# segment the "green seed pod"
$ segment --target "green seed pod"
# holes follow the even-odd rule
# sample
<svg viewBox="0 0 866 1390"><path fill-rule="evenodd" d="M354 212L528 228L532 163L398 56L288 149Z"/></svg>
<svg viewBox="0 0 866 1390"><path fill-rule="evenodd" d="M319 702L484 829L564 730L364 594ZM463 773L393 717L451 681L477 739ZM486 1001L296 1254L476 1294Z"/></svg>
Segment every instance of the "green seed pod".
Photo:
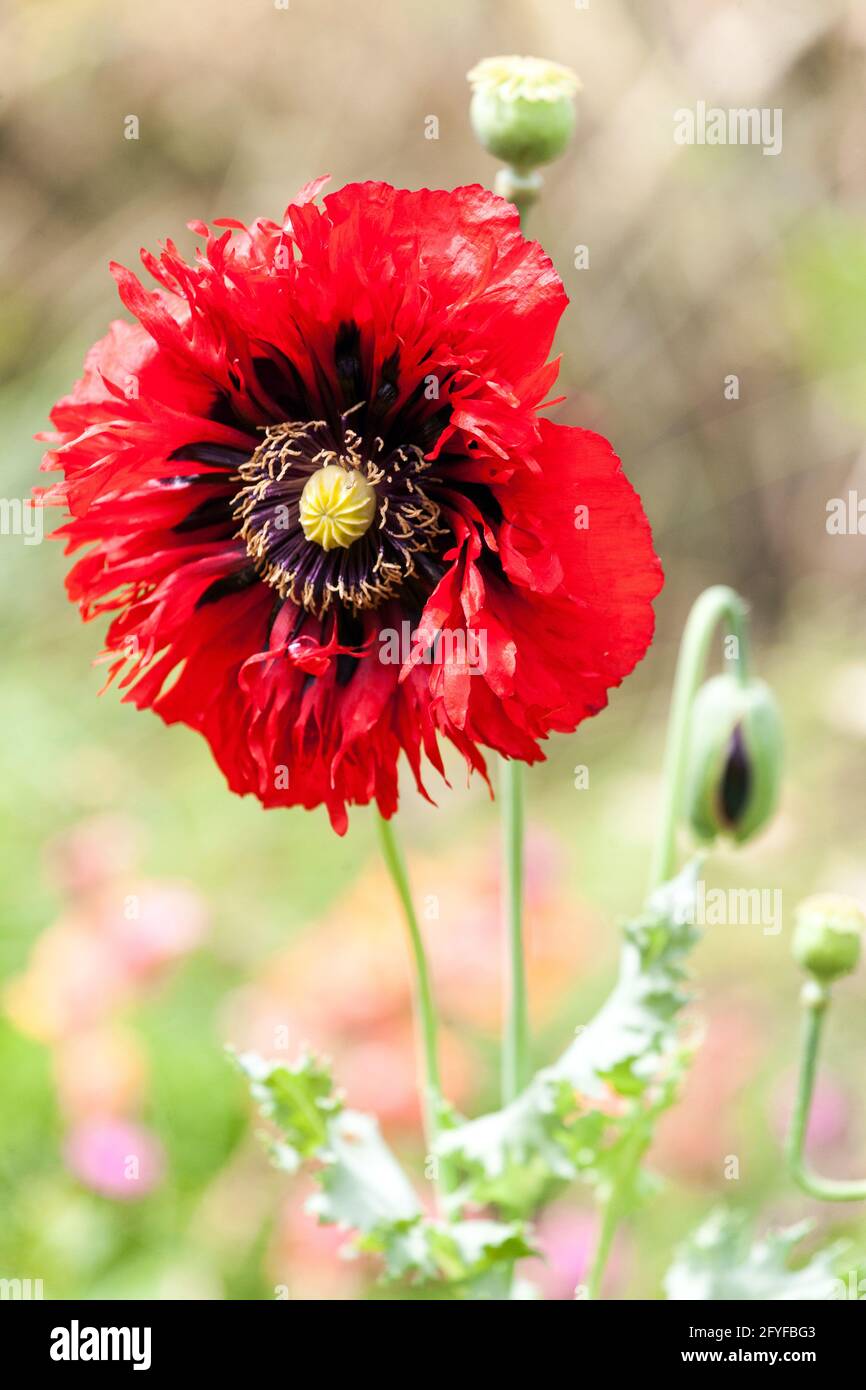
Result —
<svg viewBox="0 0 866 1390"><path fill-rule="evenodd" d="M782 757L781 724L775 699L766 684L758 680L740 681L736 676L727 673L712 678L700 688L692 708L687 800L687 813L695 834L705 842L725 833L741 843L756 833L771 817L778 799Z"/></svg>
<svg viewBox="0 0 866 1390"><path fill-rule="evenodd" d="M579 79L571 70L561 65L532 57L509 56L484 59L467 74L473 89L470 118L475 135L484 148L519 172L526 173L553 160L563 153L574 131L576 120L574 97L580 86Z"/></svg>
<svg viewBox="0 0 866 1390"><path fill-rule="evenodd" d="M862 936L866 923L866 917L856 901L845 896L828 893L812 896L799 905L795 913L795 929L792 942L792 951L798 964L824 985L854 971L859 961Z"/></svg>

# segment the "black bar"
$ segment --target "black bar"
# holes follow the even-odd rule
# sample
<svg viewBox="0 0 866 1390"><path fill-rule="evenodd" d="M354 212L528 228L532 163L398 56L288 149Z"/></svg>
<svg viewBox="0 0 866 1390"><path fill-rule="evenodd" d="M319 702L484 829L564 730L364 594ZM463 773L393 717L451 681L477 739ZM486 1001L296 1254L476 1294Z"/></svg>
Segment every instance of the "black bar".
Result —
<svg viewBox="0 0 866 1390"><path fill-rule="evenodd" d="M280 1372L287 1380L312 1374L317 1360L330 1380L344 1357L346 1368L393 1377L413 1375L414 1355L400 1344L407 1314L412 1324L418 1313L399 1313L390 1299L328 1304L294 1299L269 1302L0 1302L0 1326L5 1354L14 1356L15 1371L34 1369L61 1380L74 1376L131 1375L135 1381L186 1371L243 1374L247 1381ZM858 1365L864 1320L848 1302L692 1303L609 1301L594 1303L578 1300L564 1306L561 1324L537 1324L530 1304L508 1313L507 1338L497 1338L497 1316L473 1304L472 1323L441 1324L442 1303L438 1301L435 1328L441 1371L449 1380L459 1365L463 1381L475 1361L487 1379L499 1344L506 1350L522 1332L512 1319L527 1317L521 1351L538 1380L550 1369L549 1344L538 1340L539 1330L556 1329L560 1371L564 1355L575 1378L600 1360L609 1371L662 1375L675 1368L700 1375L709 1367L736 1373L741 1367L777 1371L803 1366L823 1377L840 1365ZM452 1326L460 1342L449 1351L443 1341Z"/></svg>

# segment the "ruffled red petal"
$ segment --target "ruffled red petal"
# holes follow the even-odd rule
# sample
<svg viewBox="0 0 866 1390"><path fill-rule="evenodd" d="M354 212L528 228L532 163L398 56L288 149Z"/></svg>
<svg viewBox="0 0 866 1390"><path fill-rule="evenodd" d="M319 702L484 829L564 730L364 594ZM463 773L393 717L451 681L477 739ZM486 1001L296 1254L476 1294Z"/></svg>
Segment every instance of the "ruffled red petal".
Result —
<svg viewBox="0 0 866 1390"><path fill-rule="evenodd" d="M553 425L537 414L557 375L548 354L567 297L547 255L522 236L514 209L482 188L408 192L377 183L350 185L314 203L325 181L317 179L290 204L282 222L222 223L219 236L192 224L205 243L191 266L168 241L159 256L141 255L158 288L148 291L128 269L113 267L122 301L137 322L116 322L87 356L83 378L51 413L56 432L44 466L65 476L42 494L71 513L60 533L77 556L67 587L85 617L112 611L104 658L129 701L201 731L233 790L254 795L266 806L325 805L336 829L345 830L347 805L375 802L386 817L396 809L401 751L424 795L423 763L443 772L439 738L453 742L472 769L485 773L484 748L534 762L548 733L569 731L597 710L645 652L653 633L652 601L663 578L640 502L606 441L585 431ZM375 386L399 360L392 407L418 422L445 409L428 457L436 461L439 506L453 538L438 559L442 575L423 607L415 649L397 662L381 660L384 631L401 631L407 615L397 598L360 615L362 636L347 647L329 621L282 603L258 576L229 516L237 463L255 451L263 427L296 417L297 402L324 414L335 409L334 340L347 322L356 330L360 374ZM452 640L432 662L428 650L444 628Z"/></svg>

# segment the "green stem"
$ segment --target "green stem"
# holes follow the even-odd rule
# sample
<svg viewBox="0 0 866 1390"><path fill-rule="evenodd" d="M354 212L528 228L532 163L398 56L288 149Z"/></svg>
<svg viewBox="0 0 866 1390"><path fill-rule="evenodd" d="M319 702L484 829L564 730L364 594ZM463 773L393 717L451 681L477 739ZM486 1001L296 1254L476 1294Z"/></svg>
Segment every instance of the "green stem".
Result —
<svg viewBox="0 0 866 1390"><path fill-rule="evenodd" d="M600 1298L604 1275L616 1233L623 1215L625 1194L648 1147L652 1136L651 1122L639 1126L624 1148L620 1157L610 1189L601 1211L601 1227L598 1241L587 1281L587 1300L594 1301Z"/></svg>
<svg viewBox="0 0 866 1390"><path fill-rule="evenodd" d="M587 1300L597 1301L601 1294L602 1281L619 1223L620 1217L619 1203L614 1201L613 1196L603 1205L602 1212L601 1229L587 1283Z"/></svg>
<svg viewBox="0 0 866 1390"><path fill-rule="evenodd" d="M797 1094L786 1147L787 1162L794 1180L805 1193L821 1200L841 1202L866 1200L866 1181L841 1181L823 1178L809 1169L804 1152L809 1117L814 1091L823 1026L830 1000L829 990L813 983L805 985L802 998L804 1013L801 1041L800 1066Z"/></svg>
<svg viewBox="0 0 866 1390"><path fill-rule="evenodd" d="M673 876L676 859L676 833L682 810L688 765L689 727L692 704L703 677L712 637L717 624L724 618L728 624L728 635L736 638L736 654L731 661L740 679L745 682L748 674L748 654L745 603L734 590L726 586L713 586L702 593L691 609L681 640L670 710L663 774L663 794L659 825L651 866L650 892Z"/></svg>
<svg viewBox="0 0 866 1390"><path fill-rule="evenodd" d="M384 859L402 907L410 942L415 973L415 994L416 1014L420 1029L423 1064L420 1087L422 1096L426 1146L428 1155L434 1154L439 1128L439 1119L442 1097L438 1058L437 1019L424 945L412 900L406 865L391 823L376 812L376 817Z"/></svg>
<svg viewBox="0 0 866 1390"><path fill-rule="evenodd" d="M503 1106L513 1100L530 1079L528 1006L523 935L524 818L523 765L515 760L501 759L500 796L502 806L503 894L503 1006L504 1028L501 1065L501 1096ZM542 183L538 173L519 174L507 166L497 175L497 192L516 204L523 226L528 211L537 198Z"/></svg>
<svg viewBox="0 0 866 1390"><path fill-rule="evenodd" d="M526 214L539 198L542 186L542 175L536 170L519 170L506 164L497 173L495 181L495 190L497 194L513 204L517 209L521 220L521 225L525 225Z"/></svg>
<svg viewBox="0 0 866 1390"><path fill-rule="evenodd" d="M502 759L500 766L500 798L502 806L503 848L504 956L504 1008L505 1026L503 1042L501 1087L503 1106L513 1100L529 1080L529 1037L527 991L523 937L523 767L519 762Z"/></svg>
<svg viewBox="0 0 866 1390"><path fill-rule="evenodd" d="M746 606L738 594L728 586L713 586L702 593L692 607L681 640L672 696L664 761L662 805L650 873L650 892L674 875L676 860L676 832L682 813L688 764L690 724L692 704L703 677L714 630L723 618L727 624L727 635L737 638L731 661L741 681L747 680L748 664ZM622 1218L625 1195L651 1138L652 1124L650 1110L645 1124L637 1128L633 1139L624 1150L602 1207L602 1221L599 1239L588 1279L588 1298L599 1298L604 1273L617 1229Z"/></svg>

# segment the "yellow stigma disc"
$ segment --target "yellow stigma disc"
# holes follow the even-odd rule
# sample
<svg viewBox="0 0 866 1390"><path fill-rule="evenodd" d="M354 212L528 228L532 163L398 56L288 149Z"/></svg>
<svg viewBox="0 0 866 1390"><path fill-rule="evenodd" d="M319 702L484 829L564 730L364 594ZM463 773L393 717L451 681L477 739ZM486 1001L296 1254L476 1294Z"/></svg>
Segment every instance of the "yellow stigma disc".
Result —
<svg viewBox="0 0 866 1390"><path fill-rule="evenodd" d="M345 469L338 465L327 465L311 475L302 491L299 507L299 517L306 539L318 543L326 552L338 547L346 548L366 533L374 519L377 503L375 489L359 471Z"/></svg>

